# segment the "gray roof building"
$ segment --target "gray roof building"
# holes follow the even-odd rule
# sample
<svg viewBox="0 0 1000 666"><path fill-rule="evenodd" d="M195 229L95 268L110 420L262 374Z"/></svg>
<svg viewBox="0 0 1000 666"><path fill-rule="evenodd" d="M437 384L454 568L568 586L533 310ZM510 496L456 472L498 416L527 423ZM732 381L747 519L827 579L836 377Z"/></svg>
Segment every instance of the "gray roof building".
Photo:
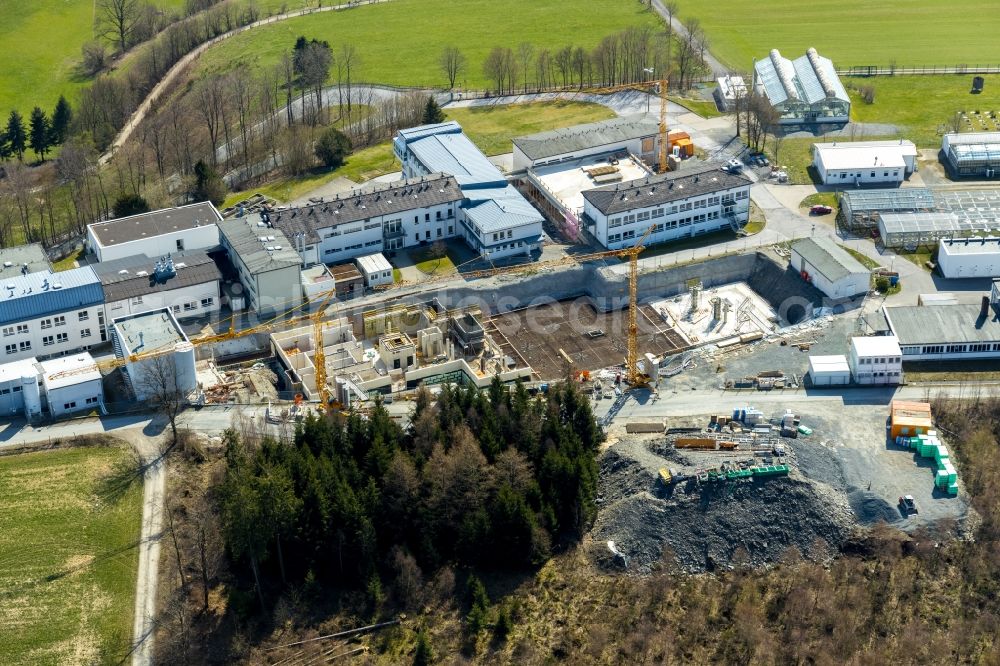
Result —
<svg viewBox="0 0 1000 666"><path fill-rule="evenodd" d="M378 217L397 215L416 209L435 206L463 200L464 196L455 178L441 173L435 173L427 176L375 185L356 192L338 195L327 201L306 206L274 211L270 215L270 222L274 228L281 230L287 238L293 238L302 233L308 243L320 241L317 230Z"/></svg>
<svg viewBox="0 0 1000 666"><path fill-rule="evenodd" d="M954 304L956 305L904 306L885 307L884 312L893 332L898 339L901 347L943 344L991 343L1000 341L1000 320L991 306L983 316L981 306L974 304Z"/></svg>
<svg viewBox="0 0 1000 666"><path fill-rule="evenodd" d="M104 291L106 303L144 295L208 283L222 281L222 273L216 261L205 252L196 250L171 254L174 269L172 273L166 270L156 271L157 260L142 255L98 263L93 267L101 282Z"/></svg>
<svg viewBox="0 0 1000 666"><path fill-rule="evenodd" d="M301 258L281 229L271 227L262 220L259 214L255 213L243 217L224 220L219 223L219 229L225 240L225 244L235 252L247 270L254 274L265 272L288 266L298 266L301 262Z"/></svg>
<svg viewBox="0 0 1000 666"><path fill-rule="evenodd" d="M863 265L829 237L825 236L802 239L792 244L791 249L804 259L817 271L830 281L834 282L858 273L870 274L870 270Z"/></svg>
<svg viewBox="0 0 1000 666"><path fill-rule="evenodd" d="M596 209L605 215L611 215L636 209L654 206L707 194L750 186L753 181L741 174L736 174L713 167L704 167L697 169L669 172L627 182L597 188L583 192L583 197Z"/></svg>
<svg viewBox="0 0 1000 666"><path fill-rule="evenodd" d="M84 267L56 273L45 271L6 278L0 285L0 323L19 322L43 316L103 303L104 298L100 282L91 267Z"/></svg>
<svg viewBox="0 0 1000 666"><path fill-rule="evenodd" d="M658 122L638 116L631 116L612 119L552 130L514 138L512 143L530 159L534 161L602 146L618 144L643 138L657 136L659 129Z"/></svg>
<svg viewBox="0 0 1000 666"><path fill-rule="evenodd" d="M209 201L179 207L162 209L128 217L115 219L90 225L90 230L102 246L109 246L218 223L222 220L221 216Z"/></svg>
<svg viewBox="0 0 1000 666"><path fill-rule="evenodd" d="M37 272L51 270L51 265L45 252L40 244L36 243L6 248L0 248L0 279Z"/></svg>

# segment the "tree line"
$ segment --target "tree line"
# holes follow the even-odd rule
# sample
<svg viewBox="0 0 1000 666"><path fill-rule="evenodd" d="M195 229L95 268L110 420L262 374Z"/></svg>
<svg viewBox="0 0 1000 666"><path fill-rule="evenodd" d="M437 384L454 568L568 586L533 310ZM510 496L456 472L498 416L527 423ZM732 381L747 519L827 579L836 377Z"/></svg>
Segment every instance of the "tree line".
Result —
<svg viewBox="0 0 1000 666"><path fill-rule="evenodd" d="M516 570L538 566L555 550L577 541L594 517L597 476L596 452L603 438L584 395L571 383L554 385L545 397L533 398L520 383L511 390L496 379L487 391L446 385L434 400L426 390L418 395L410 429L403 431L379 404L365 419L353 413L345 418L308 418L296 431L293 442L247 441L231 429L225 436L226 471L219 489L221 526L227 549L265 607L267 593L307 579L338 588L361 589L376 607L388 590L416 593L426 577L447 566Z"/></svg>
<svg viewBox="0 0 1000 666"><path fill-rule="evenodd" d="M40 160L44 160L46 155L50 149L63 143L68 137L73 116L72 108L64 96L60 96L50 118L40 107L34 106L26 126L22 115L16 110L12 110L8 116L6 127L0 130L0 159L7 160L15 157L22 162L26 151L29 147Z"/></svg>

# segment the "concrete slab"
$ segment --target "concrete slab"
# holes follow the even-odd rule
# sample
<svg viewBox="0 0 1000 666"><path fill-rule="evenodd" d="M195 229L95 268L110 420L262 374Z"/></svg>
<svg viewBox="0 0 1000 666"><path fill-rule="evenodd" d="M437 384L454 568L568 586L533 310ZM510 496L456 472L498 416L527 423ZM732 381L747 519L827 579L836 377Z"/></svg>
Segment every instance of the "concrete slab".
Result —
<svg viewBox="0 0 1000 666"><path fill-rule="evenodd" d="M739 282L703 290L698 298L696 307L692 307L693 302L691 293L682 294L670 299L652 302L649 306L667 323L685 336L694 345L716 342L739 335L757 332L767 334L777 329L777 314L764 299L757 294L745 283Z"/></svg>

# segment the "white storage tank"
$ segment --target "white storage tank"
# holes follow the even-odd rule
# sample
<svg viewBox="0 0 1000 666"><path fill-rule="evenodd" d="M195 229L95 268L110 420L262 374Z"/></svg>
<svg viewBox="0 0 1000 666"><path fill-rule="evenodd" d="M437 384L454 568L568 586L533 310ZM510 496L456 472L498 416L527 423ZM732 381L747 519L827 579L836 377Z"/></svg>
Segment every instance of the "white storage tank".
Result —
<svg viewBox="0 0 1000 666"><path fill-rule="evenodd" d="M191 343L186 341L177 343L174 349L176 382L180 391L186 395L197 389L197 379L195 357L195 348Z"/></svg>
<svg viewBox="0 0 1000 666"><path fill-rule="evenodd" d="M25 373L21 378L22 392L26 417L29 421L41 415L42 409L39 381L37 374L31 373Z"/></svg>

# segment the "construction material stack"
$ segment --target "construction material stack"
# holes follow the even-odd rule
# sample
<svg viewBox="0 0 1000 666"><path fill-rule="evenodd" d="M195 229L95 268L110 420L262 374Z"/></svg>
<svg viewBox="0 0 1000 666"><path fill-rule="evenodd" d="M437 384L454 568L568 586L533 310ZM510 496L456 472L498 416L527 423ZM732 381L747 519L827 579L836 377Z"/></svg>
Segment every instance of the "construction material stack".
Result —
<svg viewBox="0 0 1000 666"><path fill-rule="evenodd" d="M935 431L931 430L926 433L910 437L900 436L895 439L896 444L904 448L915 450L920 456L928 458L933 457L936 465L934 483L935 487L945 491L953 496L958 494L957 472L950 460L950 455L945 445L939 441Z"/></svg>
<svg viewBox="0 0 1000 666"><path fill-rule="evenodd" d="M894 440L899 436L912 437L927 433L933 429L930 407L929 403L895 400L891 402L890 431L891 436Z"/></svg>

